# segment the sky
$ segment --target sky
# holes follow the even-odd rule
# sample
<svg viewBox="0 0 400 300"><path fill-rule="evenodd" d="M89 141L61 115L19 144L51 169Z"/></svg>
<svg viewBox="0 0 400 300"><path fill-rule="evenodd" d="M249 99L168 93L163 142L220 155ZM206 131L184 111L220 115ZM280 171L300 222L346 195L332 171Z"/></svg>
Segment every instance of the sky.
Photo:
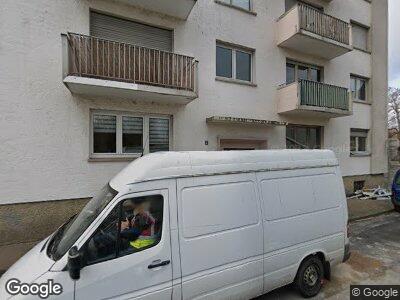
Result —
<svg viewBox="0 0 400 300"><path fill-rule="evenodd" d="M394 87L400 88L400 0L389 0L389 86Z"/></svg>

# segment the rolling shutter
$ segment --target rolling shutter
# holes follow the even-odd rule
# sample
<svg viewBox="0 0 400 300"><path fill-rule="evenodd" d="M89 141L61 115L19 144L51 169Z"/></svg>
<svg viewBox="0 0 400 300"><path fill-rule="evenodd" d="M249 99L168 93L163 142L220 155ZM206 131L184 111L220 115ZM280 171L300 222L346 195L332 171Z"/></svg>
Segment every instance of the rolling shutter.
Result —
<svg viewBox="0 0 400 300"><path fill-rule="evenodd" d="M169 151L169 119L153 118L149 118L149 147L150 153L161 151Z"/></svg>
<svg viewBox="0 0 400 300"><path fill-rule="evenodd" d="M123 42L140 46L172 52L173 31L147 25L106 15L93 12L90 13L90 34L93 36L109 40Z"/></svg>

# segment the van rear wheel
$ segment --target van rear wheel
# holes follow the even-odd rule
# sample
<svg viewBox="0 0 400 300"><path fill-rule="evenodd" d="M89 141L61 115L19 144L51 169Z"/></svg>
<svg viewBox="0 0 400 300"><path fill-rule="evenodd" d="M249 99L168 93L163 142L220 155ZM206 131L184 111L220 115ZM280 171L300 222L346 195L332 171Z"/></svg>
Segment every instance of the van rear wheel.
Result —
<svg viewBox="0 0 400 300"><path fill-rule="evenodd" d="M308 258L302 262L295 279L295 285L303 297L308 298L316 296L322 288L322 283L324 271L322 261L317 257L313 256Z"/></svg>

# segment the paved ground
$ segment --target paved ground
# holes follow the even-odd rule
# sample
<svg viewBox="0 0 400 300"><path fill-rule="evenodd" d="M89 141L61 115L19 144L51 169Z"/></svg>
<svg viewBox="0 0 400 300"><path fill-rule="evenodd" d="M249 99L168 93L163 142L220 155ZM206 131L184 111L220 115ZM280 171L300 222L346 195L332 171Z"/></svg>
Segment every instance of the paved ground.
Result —
<svg viewBox="0 0 400 300"><path fill-rule="evenodd" d="M320 294L314 299L329 299L336 300L349 299L349 294L350 284L400 284L400 213L391 213L363 220L357 221L351 224L350 231L350 235L352 256L349 261L336 267L332 271L332 280L325 284ZM302 299L292 287L284 287L258 299L261 300Z"/></svg>

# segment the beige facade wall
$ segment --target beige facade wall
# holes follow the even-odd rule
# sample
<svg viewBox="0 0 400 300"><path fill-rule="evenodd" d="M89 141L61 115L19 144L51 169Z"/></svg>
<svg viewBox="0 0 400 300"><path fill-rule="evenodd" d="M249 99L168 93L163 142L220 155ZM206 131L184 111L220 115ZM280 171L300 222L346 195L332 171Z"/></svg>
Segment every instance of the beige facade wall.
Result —
<svg viewBox="0 0 400 300"><path fill-rule="evenodd" d="M386 122L387 58L387 0L334 0L330 2L317 0L311 2L324 6L325 12L346 21L353 21L372 28L370 32L371 53L356 50L331 60L327 60L278 47L277 19L284 13L284 0L253 0L254 15L218 4L213 0L198 0L186 21L125 5L124 1L90 0L75 1L71 0L4 0L0 12L1 25L0 56L0 149L1 153L0 166L0 257L10 257L0 262L0 271L6 268L35 243L49 234L69 217L79 211L89 198L114 175L126 165L128 161L89 161L90 111L95 109L169 115L173 117L172 150L220 150L220 140L236 147L243 140L242 145L251 145L251 139L270 149L286 148L286 130L284 126L227 125L207 124L205 119L212 116L226 116L288 122L294 124L323 126L323 146L334 150L339 158L346 190L352 193L354 181L365 180L367 187L385 185L388 162L386 147L387 131ZM174 30L174 52L195 57L199 62L198 84L199 98L186 105L145 103L134 97L129 100L73 96L62 82L62 50L61 35L70 32L89 34L89 10L94 10L128 19ZM349 88L351 73L370 78L369 103L354 103L352 116L330 119L314 117L293 116L289 117L278 114L278 87L285 83L285 68L286 58L324 67L324 82ZM217 40L254 49L254 86L249 86L217 81L215 77L215 49ZM350 157L350 128L370 129L369 147L371 156Z"/></svg>
<svg viewBox="0 0 400 300"><path fill-rule="evenodd" d="M277 20L284 12L284 0L253 0L253 9L258 15L251 14L221 5L212 0L198 1L186 21L139 9L119 1L91 0L57 0L19 1L5 0L0 15L1 20L0 63L2 70L0 74L0 149L2 154L0 177L0 204L67 199L88 198L129 162L123 161L94 162L89 160L90 110L97 109L171 115L173 119L172 150L218 150L220 139L243 139L266 140L269 148L285 148L285 126L208 125L205 118L213 116L227 116L288 122L296 124L324 126L323 145L336 151L344 176L351 176L387 173L386 142L386 107L385 100L387 64L386 50L387 36L387 1L343 0L319 1L327 13L348 21L352 20L371 27L372 54L356 50L332 60L326 60L277 47ZM162 105L139 100L97 99L72 95L62 82L62 51L61 34L69 32L89 34L89 10L94 10L125 18L174 30L174 52L194 56L199 62L199 98L186 105ZM285 82L285 63L287 58L323 66L325 83L349 87L351 73L371 78L369 104L354 103L352 116L330 119L295 117L288 117L278 114L278 87ZM255 87L218 81L215 78L215 47L218 40L255 49ZM349 157L350 128L365 128L371 131L370 145L371 157Z"/></svg>

